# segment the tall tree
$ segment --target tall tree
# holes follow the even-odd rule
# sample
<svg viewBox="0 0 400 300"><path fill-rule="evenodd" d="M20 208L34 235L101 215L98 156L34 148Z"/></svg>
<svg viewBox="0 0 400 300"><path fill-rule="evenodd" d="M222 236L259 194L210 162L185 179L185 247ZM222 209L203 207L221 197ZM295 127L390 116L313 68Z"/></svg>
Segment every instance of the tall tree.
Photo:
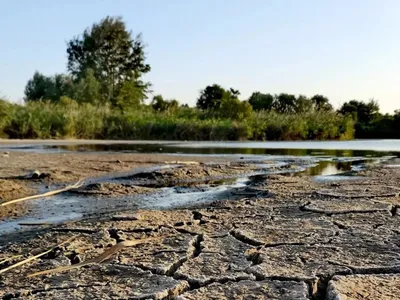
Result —
<svg viewBox="0 0 400 300"><path fill-rule="evenodd" d="M322 111L329 111L333 110L333 108L331 104L329 103L329 99L326 97L322 95L316 94L318 95L314 95L311 99L314 105L315 109L315 110Z"/></svg>
<svg viewBox="0 0 400 300"><path fill-rule="evenodd" d="M140 34L132 38L132 32L128 31L124 22L121 17L112 17L108 16L84 31L82 35L74 38L68 42L67 52L68 56L68 69L76 78L80 78L88 68L92 69L95 77L102 85L102 93L106 95L107 100L115 103L118 94L124 83L139 80L142 76L150 71L150 65L146 63L145 47Z"/></svg>
<svg viewBox="0 0 400 300"><path fill-rule="evenodd" d="M240 94L238 90L231 88L229 90L225 90L224 88L217 84L212 84L214 85L208 86L203 90L202 90L196 104L197 107L204 110L216 110L220 109L223 100L230 99L237 99Z"/></svg>
<svg viewBox="0 0 400 300"><path fill-rule="evenodd" d="M116 103L121 109L128 108L137 108L143 104L146 98L146 94L148 91L147 86L143 86L143 82L133 79L124 81L116 99Z"/></svg>
<svg viewBox="0 0 400 300"><path fill-rule="evenodd" d="M100 91L100 86L99 82L95 78L93 70L89 68L84 73L82 77L76 85L74 98L80 102L95 104L101 104L103 101Z"/></svg>
<svg viewBox="0 0 400 300"><path fill-rule="evenodd" d="M269 94L264 94L260 92L256 91L258 92L253 92L248 101L251 105L254 110L271 110L273 105L274 99L273 95Z"/></svg>
<svg viewBox="0 0 400 300"><path fill-rule="evenodd" d="M274 109L279 113L287 113L285 114L295 113L296 109L296 96L290 94L282 93L280 94L275 96L274 105Z"/></svg>
<svg viewBox="0 0 400 300"><path fill-rule="evenodd" d="M25 95L25 101L33 101L42 100L46 98L48 96L51 83L50 78L45 76L42 74L36 71L31 79L28 81L24 91Z"/></svg>

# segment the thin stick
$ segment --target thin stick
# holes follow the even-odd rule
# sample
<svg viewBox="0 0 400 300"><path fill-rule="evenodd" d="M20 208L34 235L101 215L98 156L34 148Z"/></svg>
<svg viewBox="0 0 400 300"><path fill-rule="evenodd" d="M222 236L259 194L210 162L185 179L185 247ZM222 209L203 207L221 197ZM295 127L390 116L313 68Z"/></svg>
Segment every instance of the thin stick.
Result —
<svg viewBox="0 0 400 300"><path fill-rule="evenodd" d="M73 237L65 241L46 251L34 256L32 256L26 259L8 267L4 269L0 270L0 274L2 274L17 267L25 264L29 262L47 254L54 250L54 249L72 241L75 237Z"/></svg>
<svg viewBox="0 0 400 300"><path fill-rule="evenodd" d="M42 275L57 273L74 269L94 264L99 264L106 260L114 254L126 247L130 247L153 240L157 240L164 237L155 237L151 238L147 238L129 241L124 241L116 244L108 249L98 256L86 261L76 264L70 266L66 266L60 267L54 269L46 270L30 274L27 277L29 278L37 276Z"/></svg>
<svg viewBox="0 0 400 300"><path fill-rule="evenodd" d="M5 262L18 258L23 256L20 254L18 255L12 256L4 259L0 261L0 265L4 264Z"/></svg>
<svg viewBox="0 0 400 300"><path fill-rule="evenodd" d="M30 196L13 200L5 202L0 204L1 207L20 202L28 200L30 200L47 197L61 193L74 189L76 189L84 185L84 181L80 180L78 182L72 185L67 186L61 189L48 192L41 194Z"/></svg>

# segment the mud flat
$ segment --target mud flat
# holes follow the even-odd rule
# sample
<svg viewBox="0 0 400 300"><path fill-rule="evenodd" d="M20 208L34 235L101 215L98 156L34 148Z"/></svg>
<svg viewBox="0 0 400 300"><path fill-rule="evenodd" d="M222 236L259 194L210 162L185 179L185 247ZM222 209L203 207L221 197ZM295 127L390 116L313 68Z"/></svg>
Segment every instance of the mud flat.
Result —
<svg viewBox="0 0 400 300"><path fill-rule="evenodd" d="M372 165L356 172L357 179L349 181L338 180L318 181L303 173L298 176L266 173L252 176L244 186L232 186L215 201L165 210L133 208L103 211L71 221L23 231L6 233L0 236L0 271L22 260L51 249L49 253L0 275L0 296L4 299L85 299L89 298L134 299L377 299L398 299L400 276L400 187L400 168L394 168L400 161L393 159L388 162ZM178 168L138 173L120 181L103 183L96 183L79 191L83 202L88 193L102 194L98 201L115 201L121 193L142 197L160 187L180 187L181 192L213 188L214 183L203 184L209 179L244 176L259 169L252 164L221 159L211 166L202 159L152 156L150 160L134 155L67 154L62 160L71 162L71 166L44 161L47 154L14 154L32 160L30 165L25 162L4 163L3 176L20 175L28 166L47 171L51 176L36 181L3 179L21 185L21 193L25 193L41 184L57 185L86 176L103 176L111 172L124 172L136 166L148 167L165 163L182 165ZM295 162L275 167L274 171L296 170ZM60 168L69 168L68 180L61 176ZM52 162L65 154L51 154ZM124 193L120 185L131 184ZM138 245L130 245L139 240Z"/></svg>

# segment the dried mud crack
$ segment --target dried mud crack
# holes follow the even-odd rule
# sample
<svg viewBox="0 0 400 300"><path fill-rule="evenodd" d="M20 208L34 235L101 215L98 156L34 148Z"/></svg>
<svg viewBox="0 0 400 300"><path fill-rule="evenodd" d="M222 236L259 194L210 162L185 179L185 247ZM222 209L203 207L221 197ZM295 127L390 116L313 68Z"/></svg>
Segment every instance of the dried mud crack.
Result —
<svg viewBox="0 0 400 300"><path fill-rule="evenodd" d="M127 209L121 212L104 212L100 215L24 232L13 237L9 234L0 239L0 270L12 265L74 237L71 242L40 258L0 275L0 299L7 299L116 299L290 299L307 300L368 299L398 299L400 282L400 217L398 210L400 199L396 187L400 181L400 168L388 168L383 165L376 165L363 171L363 177L356 182L317 182L307 175L286 177L281 175L264 176L246 183L248 189L235 193L222 193L223 198L208 204L188 206L184 208L163 210L153 209ZM228 163L213 167L194 164L171 170L164 170L135 176L135 181L158 180L165 183L180 179L197 180L204 175L241 173L244 165L233 166ZM121 244L148 238L148 242L121 248L103 261L83 266L81 262L89 262ZM60 272L49 273L31 277L26 275L73 265L78 268L60 268ZM101 195L109 195L108 187L120 193L119 187L100 185ZM191 185L180 189L181 195L192 189L201 194L202 189Z"/></svg>

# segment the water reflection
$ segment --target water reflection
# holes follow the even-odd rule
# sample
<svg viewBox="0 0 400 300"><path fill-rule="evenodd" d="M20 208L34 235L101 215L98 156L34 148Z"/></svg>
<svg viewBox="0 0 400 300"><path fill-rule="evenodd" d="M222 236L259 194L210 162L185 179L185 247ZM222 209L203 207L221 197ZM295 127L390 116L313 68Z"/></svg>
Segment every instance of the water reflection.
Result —
<svg viewBox="0 0 400 300"><path fill-rule="evenodd" d="M323 175L321 176L327 176L339 174L352 171L352 167L356 164L360 164L362 162L333 162L321 161L316 165L312 167L306 169L303 173L311 176Z"/></svg>
<svg viewBox="0 0 400 300"><path fill-rule="evenodd" d="M399 152L381 152L365 150L342 150L294 149L276 148L272 149L254 148L228 148L230 144L226 144L227 148L221 147L198 148L188 147L178 147L174 144L124 144L108 144L65 145L61 145L43 146L47 149L59 150L76 151L84 152L85 151L119 152L142 153L158 153L181 154L220 154L265 155L276 155L299 156L308 156L343 157L352 157L356 156L373 157L379 157L387 155L391 155L398 156Z"/></svg>

